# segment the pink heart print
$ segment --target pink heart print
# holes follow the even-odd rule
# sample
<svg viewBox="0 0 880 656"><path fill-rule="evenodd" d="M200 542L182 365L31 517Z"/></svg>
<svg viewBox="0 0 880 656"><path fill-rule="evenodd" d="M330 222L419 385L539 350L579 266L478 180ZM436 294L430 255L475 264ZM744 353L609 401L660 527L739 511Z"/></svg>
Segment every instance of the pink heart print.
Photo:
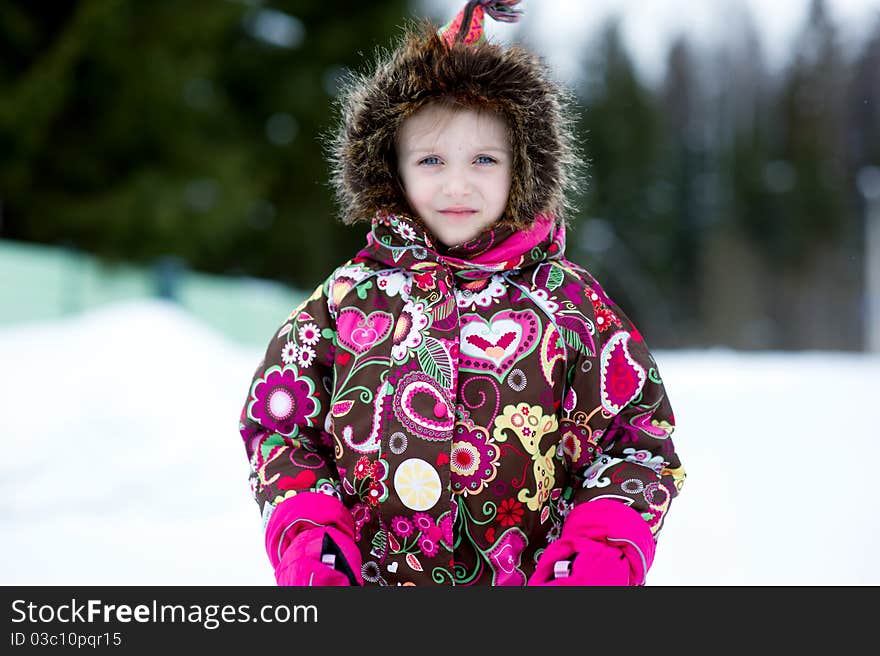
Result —
<svg viewBox="0 0 880 656"><path fill-rule="evenodd" d="M466 314L460 317L461 330L460 365L465 370L491 374L501 380L513 364L531 352L537 345L541 326L538 317L530 310L515 311L506 310L497 313L487 320L476 314Z"/></svg>
<svg viewBox="0 0 880 656"><path fill-rule="evenodd" d="M337 318L337 341L342 347L356 355L361 355L386 338L391 332L393 321L392 314L381 311L376 311L366 316L360 309L353 307L342 309Z"/></svg>
<svg viewBox="0 0 880 656"><path fill-rule="evenodd" d="M519 528L514 527L506 530L486 553L493 571L493 584L499 586L520 586L526 584L526 578L521 568L521 556L528 542L523 533Z"/></svg>

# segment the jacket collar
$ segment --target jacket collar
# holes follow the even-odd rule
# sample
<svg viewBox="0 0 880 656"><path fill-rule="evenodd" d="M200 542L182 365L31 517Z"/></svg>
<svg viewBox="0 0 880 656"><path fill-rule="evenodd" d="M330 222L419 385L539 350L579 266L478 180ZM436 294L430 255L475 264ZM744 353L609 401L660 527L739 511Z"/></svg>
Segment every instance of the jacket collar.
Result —
<svg viewBox="0 0 880 656"><path fill-rule="evenodd" d="M547 215L537 215L533 227L525 232L503 225L488 229L470 241L448 248L435 241L418 220L403 214L377 213L373 220L366 246L358 253L356 259L376 261L386 266L412 271L423 270L429 262L443 265L455 275L468 280L487 278L499 272L531 267L545 260L563 258L565 246L565 226Z"/></svg>

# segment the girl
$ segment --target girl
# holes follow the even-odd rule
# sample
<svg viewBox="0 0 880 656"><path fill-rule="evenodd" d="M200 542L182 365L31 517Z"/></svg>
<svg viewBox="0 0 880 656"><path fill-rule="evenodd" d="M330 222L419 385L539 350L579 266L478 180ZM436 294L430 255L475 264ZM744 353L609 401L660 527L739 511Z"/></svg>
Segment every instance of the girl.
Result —
<svg viewBox="0 0 880 656"><path fill-rule="evenodd" d="M372 220L366 246L293 311L274 336L252 381L239 424L251 466L251 491L263 510L266 548L279 585L642 585L653 559L657 535L685 476L670 437L675 422L658 370L642 336L587 271L565 259L565 215L578 164L564 90L555 85L538 57L521 47L490 44L482 33L484 14L506 21L518 19L517 0L471 0L449 25L410 29L397 49L368 75L354 78L342 98L342 122L332 145L333 178L345 222Z"/></svg>

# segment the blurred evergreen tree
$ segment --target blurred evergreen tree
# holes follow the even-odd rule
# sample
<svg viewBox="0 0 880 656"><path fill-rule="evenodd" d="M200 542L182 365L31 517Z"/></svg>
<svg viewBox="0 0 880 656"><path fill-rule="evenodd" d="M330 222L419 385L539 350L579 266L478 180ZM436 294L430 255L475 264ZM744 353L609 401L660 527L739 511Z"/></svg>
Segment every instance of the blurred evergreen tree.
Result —
<svg viewBox="0 0 880 656"><path fill-rule="evenodd" d="M669 303L675 308L678 344L689 344L698 339L700 312L700 249L706 238L704 233L711 223L708 186L711 179L707 176L709 141L708 126L701 110L706 104L700 84L699 72L686 39L681 36L673 41L668 52L665 79L662 85L658 108L661 125L661 161L654 187L663 193L659 207L655 198L656 212L666 234L668 280L666 284Z"/></svg>
<svg viewBox="0 0 880 656"><path fill-rule="evenodd" d="M850 176L855 180L867 167L880 167L880 14L879 12L871 33L853 66L852 80L847 99L848 114L847 126L848 168ZM865 207L860 204L860 213L864 213Z"/></svg>
<svg viewBox="0 0 880 656"><path fill-rule="evenodd" d="M0 237L68 244L114 259L152 260L165 254L180 257L197 269L275 278L299 286L312 286L363 243L364 228L347 228L336 222L320 137L330 126L336 79L345 68L358 68L377 46L385 45L408 15L406 0L371 3L343 0L330 4L316 0L237 1L89 0L46 4L9 0L0 6Z"/></svg>
<svg viewBox="0 0 880 656"><path fill-rule="evenodd" d="M779 194L789 192L794 184L795 173L790 162L782 159L774 151L779 122L770 120L777 99L766 78L762 61L758 58L743 57L729 63L730 67L723 72L734 78L734 83L723 88L718 106L720 111L726 112L720 119L727 127L720 143L722 167L726 187L729 191L723 209L724 219L729 222L761 251L762 259L772 258L785 231L775 224L780 212ZM772 242L765 245L765 239Z"/></svg>
<svg viewBox="0 0 880 656"><path fill-rule="evenodd" d="M745 10L729 17L735 38L712 61L703 79L709 88L704 92L710 100L705 108L711 124L710 172L714 177L710 212L712 219L700 245L702 261L700 275L703 302L701 324L709 343L724 343L736 348L764 348L775 345L777 326L766 317L766 306L774 304L774 279L768 276L764 266L769 254L760 244L760 223L773 221L777 213L778 190L789 188L792 176L789 163L778 161L772 150L778 123L770 120L776 97L757 27L750 12Z"/></svg>
<svg viewBox="0 0 880 656"><path fill-rule="evenodd" d="M760 296L752 301L763 310L767 330L765 346L772 348L830 348L859 349L862 340L858 311L861 301L861 252L853 250L854 236L861 231L862 221L854 205L854 178L849 171L847 140L848 102L851 68L840 46L837 28L828 14L824 0L812 0L805 24L796 39L790 60L774 88L763 119L748 131L739 132L731 152L733 192L731 199L732 217L754 251L759 254L762 279ZM817 299L822 299L822 312L841 320L832 330L817 320Z"/></svg>
<svg viewBox="0 0 880 656"><path fill-rule="evenodd" d="M858 317L863 330L861 345L868 350L880 351L880 316L876 313L880 303L880 217L880 12L878 12L870 35L853 66L852 80L847 98L847 178L854 183L853 198L854 214L861 219L850 235L847 246L849 251L860 255L849 260L853 277L859 281Z"/></svg>
<svg viewBox="0 0 880 656"><path fill-rule="evenodd" d="M846 91L848 83L848 70L837 36L837 29L827 12L824 0L812 0L807 21L795 44L792 63L786 72L777 101L776 115L770 118L770 125L777 124L781 128L774 133L776 141L770 145L776 158L763 172L765 186L776 195L770 212L741 214L754 243L766 253L769 263L783 269L803 268L818 252L843 239L854 227L855 215L850 211L845 149Z"/></svg>
<svg viewBox="0 0 880 656"><path fill-rule="evenodd" d="M656 96L640 79L622 41L618 21L614 19L605 24L597 43L586 46L595 54L585 57L583 83L579 96L584 107L578 129L584 141L583 149L589 161L587 190L579 203L581 212L570 248L572 258L588 267L637 324L651 337L652 344L671 344L675 336L668 321L676 275L669 263L678 255L673 251L676 238L675 189L663 168L664 140Z"/></svg>

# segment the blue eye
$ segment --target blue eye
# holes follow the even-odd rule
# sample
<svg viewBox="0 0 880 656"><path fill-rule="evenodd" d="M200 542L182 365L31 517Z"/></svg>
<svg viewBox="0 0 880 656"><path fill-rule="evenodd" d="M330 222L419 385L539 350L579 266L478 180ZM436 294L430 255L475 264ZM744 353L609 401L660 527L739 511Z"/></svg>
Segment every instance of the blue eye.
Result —
<svg viewBox="0 0 880 656"><path fill-rule="evenodd" d="M435 156L429 156L419 161L419 164L425 164L429 165L439 163L440 159Z"/></svg>
<svg viewBox="0 0 880 656"><path fill-rule="evenodd" d="M491 164L496 162L496 161L493 157L482 155L484 156L478 156L477 158L477 162L480 163L487 163Z"/></svg>

